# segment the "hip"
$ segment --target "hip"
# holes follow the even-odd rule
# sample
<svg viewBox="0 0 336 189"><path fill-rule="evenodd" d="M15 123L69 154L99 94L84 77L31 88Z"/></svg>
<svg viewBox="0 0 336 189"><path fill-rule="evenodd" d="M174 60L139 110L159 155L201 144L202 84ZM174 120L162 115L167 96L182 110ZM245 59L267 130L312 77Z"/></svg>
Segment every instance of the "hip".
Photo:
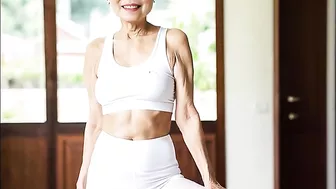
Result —
<svg viewBox="0 0 336 189"><path fill-rule="evenodd" d="M147 173L155 172L173 168L174 169L178 168L178 163L176 157L175 148L171 137L169 134L164 136L152 139L140 140L129 140L116 137L102 131L97 139L91 159L91 165L94 166L97 164L103 166L113 168L113 170L118 170L118 172Z"/></svg>

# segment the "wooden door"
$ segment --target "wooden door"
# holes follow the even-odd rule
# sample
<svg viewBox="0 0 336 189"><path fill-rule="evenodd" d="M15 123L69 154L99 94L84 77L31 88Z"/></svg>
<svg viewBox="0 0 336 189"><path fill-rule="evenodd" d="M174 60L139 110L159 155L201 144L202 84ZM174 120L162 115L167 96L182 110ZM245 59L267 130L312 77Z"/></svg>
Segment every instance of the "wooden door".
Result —
<svg viewBox="0 0 336 189"><path fill-rule="evenodd" d="M278 60L279 82L275 91L279 93L279 141L277 149L280 155L277 160L279 173L278 177L280 189L296 189L300 188L309 189L326 189L326 46L326 0L280 0L275 4L279 6L277 11L278 15L275 28L279 30L276 33L276 45Z"/></svg>

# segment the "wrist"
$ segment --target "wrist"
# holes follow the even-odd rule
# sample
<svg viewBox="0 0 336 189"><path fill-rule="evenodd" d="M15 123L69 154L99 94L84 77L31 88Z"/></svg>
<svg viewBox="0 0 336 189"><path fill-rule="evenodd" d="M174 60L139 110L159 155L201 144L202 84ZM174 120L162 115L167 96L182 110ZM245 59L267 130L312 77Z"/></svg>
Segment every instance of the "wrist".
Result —
<svg viewBox="0 0 336 189"><path fill-rule="evenodd" d="M205 189L211 189L216 188L217 189L218 186L218 188L219 189L223 187L219 187L220 185L217 181L216 179L210 179L208 182L204 183Z"/></svg>
<svg viewBox="0 0 336 189"><path fill-rule="evenodd" d="M210 176L208 177L203 179L203 182L206 189L210 188L208 189L212 188L210 187L215 183L217 183L216 178L214 176Z"/></svg>
<svg viewBox="0 0 336 189"><path fill-rule="evenodd" d="M202 173L202 178L204 182L209 183L214 182L212 181L216 181L215 173L214 172L212 168L208 166L206 170L205 170L203 175Z"/></svg>
<svg viewBox="0 0 336 189"><path fill-rule="evenodd" d="M87 167L82 165L82 167L80 169L79 176L83 176L81 177L86 176L87 172L88 172L88 168Z"/></svg>

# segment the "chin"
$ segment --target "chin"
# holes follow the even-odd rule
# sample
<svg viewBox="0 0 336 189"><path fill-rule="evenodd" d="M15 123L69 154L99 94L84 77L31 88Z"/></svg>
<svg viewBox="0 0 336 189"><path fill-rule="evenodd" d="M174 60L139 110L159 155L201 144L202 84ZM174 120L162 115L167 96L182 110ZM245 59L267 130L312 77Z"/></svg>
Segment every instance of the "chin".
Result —
<svg viewBox="0 0 336 189"><path fill-rule="evenodd" d="M123 16L119 18L122 18L120 19L126 22L135 23L140 21L143 20L141 17L135 16Z"/></svg>

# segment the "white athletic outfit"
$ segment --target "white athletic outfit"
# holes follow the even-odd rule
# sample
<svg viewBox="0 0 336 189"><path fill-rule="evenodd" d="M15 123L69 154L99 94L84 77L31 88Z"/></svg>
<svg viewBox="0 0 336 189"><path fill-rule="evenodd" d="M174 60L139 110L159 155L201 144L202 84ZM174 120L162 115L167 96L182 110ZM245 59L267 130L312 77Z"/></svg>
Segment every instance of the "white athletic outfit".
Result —
<svg viewBox="0 0 336 189"><path fill-rule="evenodd" d="M118 138L102 131L97 139L91 159L87 177L87 185L86 189L203 189L204 187L183 177L179 168L175 153L175 149L170 135L148 140L130 140ZM154 48L148 59L143 63L137 66L129 67L125 67L118 64L115 60L113 54L113 36L107 36L105 42L98 70L98 76L95 88L95 92L97 100L102 106L103 115L123 110L139 109L156 110L168 112L173 112L175 97L175 80L166 55L166 37L167 29L161 27L158 33Z"/></svg>

